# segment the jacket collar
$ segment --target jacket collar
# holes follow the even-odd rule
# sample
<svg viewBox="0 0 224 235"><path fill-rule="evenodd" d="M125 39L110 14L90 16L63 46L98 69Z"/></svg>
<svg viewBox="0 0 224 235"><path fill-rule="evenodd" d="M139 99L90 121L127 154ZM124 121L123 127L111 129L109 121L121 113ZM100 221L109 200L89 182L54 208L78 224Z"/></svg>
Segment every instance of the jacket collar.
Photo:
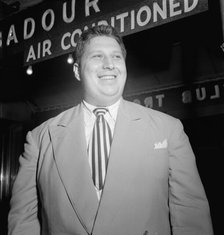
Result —
<svg viewBox="0 0 224 235"><path fill-rule="evenodd" d="M78 119L83 118L83 105L84 105L81 101L81 103L76 106L76 107L71 109L71 112L68 113L61 117L56 125L66 127L72 125L72 123ZM118 113L120 112L125 117L130 120L138 120L142 118L142 116L141 112L136 112L136 110L137 109L133 108L133 103L130 102L125 100L122 97L119 106ZM129 104L131 103L131 105Z"/></svg>

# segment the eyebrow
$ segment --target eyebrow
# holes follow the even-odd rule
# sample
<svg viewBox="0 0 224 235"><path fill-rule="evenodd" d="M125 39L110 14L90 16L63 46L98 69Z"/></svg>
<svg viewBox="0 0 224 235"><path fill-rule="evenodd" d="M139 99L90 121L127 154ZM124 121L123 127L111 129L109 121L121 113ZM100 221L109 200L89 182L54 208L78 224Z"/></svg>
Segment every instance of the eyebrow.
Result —
<svg viewBox="0 0 224 235"><path fill-rule="evenodd" d="M89 55L97 53L104 53L104 51L102 50L92 50L94 51L90 51L89 54ZM116 53L123 54L122 51L118 50L115 50L110 53Z"/></svg>

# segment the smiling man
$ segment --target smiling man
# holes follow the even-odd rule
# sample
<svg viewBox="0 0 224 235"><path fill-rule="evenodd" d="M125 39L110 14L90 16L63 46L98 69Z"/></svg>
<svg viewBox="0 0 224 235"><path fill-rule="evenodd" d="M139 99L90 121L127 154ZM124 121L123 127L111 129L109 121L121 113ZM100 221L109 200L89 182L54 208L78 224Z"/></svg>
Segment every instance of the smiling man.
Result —
<svg viewBox="0 0 224 235"><path fill-rule="evenodd" d="M77 62L74 66L74 70L76 78L82 81L84 90L84 100L93 105L98 106L108 106L113 104L121 98L126 80L127 74L125 61L126 53L124 47L125 46L121 47L119 43L119 39L117 39L111 35L111 37L101 35L103 36L99 36L87 39L87 43L83 49L85 51L81 55L77 52L77 57L80 56ZM79 51L79 45L77 49Z"/></svg>
<svg viewBox="0 0 224 235"><path fill-rule="evenodd" d="M127 75L125 60L126 56L126 51L122 40L114 29L109 26L97 26L82 33L75 52L76 60L74 67L74 75L80 82L83 89L83 101L77 106L70 109L47 121L27 134L27 141L24 152L20 157L20 168L13 188L9 218L9 234L20 235L70 235L172 235L213 235L209 206L202 183L199 176L194 155L188 139L179 120L163 113L126 101L122 97Z"/></svg>

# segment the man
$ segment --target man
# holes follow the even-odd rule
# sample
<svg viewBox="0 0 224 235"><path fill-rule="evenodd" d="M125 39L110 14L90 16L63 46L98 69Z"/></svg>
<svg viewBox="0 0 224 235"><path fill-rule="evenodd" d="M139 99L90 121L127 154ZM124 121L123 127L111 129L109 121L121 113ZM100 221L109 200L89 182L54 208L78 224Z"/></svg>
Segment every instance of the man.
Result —
<svg viewBox="0 0 224 235"><path fill-rule="evenodd" d="M24 152L20 159L20 169L14 185L9 216L9 234L34 235L44 234L57 235L86 235L90 234L99 235L212 235L212 228L208 202L196 167L195 158L188 139L179 120L164 114L124 100L122 95L127 75L125 61L126 53L125 48L121 39L111 26L98 26L88 30L82 34L76 48L76 55L77 59L74 69L75 76L81 82L83 89L83 102L77 106L60 114L44 123L27 134L27 141ZM40 214L38 218L38 207Z"/></svg>

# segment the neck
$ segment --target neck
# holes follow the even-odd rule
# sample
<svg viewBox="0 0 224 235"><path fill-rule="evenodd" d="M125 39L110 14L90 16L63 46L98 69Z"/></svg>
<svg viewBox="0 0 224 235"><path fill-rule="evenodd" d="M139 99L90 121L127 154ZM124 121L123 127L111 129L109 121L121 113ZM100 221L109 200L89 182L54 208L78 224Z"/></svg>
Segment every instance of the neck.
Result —
<svg viewBox="0 0 224 235"><path fill-rule="evenodd" d="M83 100L89 104L94 106L97 107L107 107L112 105L119 101L121 98L120 96L120 98L113 100L105 102L104 100L104 102L100 101L101 102L94 101L84 98Z"/></svg>

